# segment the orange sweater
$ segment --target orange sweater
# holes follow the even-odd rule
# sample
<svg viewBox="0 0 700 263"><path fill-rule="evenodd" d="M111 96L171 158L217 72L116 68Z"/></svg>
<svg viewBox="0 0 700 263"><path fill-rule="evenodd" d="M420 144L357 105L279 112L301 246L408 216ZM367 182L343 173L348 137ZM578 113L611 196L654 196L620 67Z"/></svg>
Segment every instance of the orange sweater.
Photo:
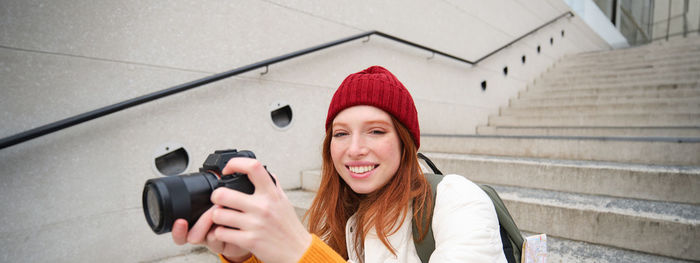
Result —
<svg viewBox="0 0 700 263"><path fill-rule="evenodd" d="M312 235L312 242L310 246L299 261L299 262L310 263L341 262L346 262L342 257L319 238L315 235ZM246 263L263 263L254 256L253 256L243 262ZM219 255L219 257L223 263L233 263L225 259L224 255Z"/></svg>

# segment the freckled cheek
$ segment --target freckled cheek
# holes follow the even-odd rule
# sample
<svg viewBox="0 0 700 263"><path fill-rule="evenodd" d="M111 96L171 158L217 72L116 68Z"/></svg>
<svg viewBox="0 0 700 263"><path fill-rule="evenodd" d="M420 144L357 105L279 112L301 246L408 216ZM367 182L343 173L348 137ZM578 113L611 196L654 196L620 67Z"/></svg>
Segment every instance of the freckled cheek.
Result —
<svg viewBox="0 0 700 263"><path fill-rule="evenodd" d="M391 163L391 170L394 170L395 173L397 171L400 164L402 151L400 145L399 147L399 142L393 142L385 145L387 147L383 150L385 150L385 156L389 157L387 158Z"/></svg>
<svg viewBox="0 0 700 263"><path fill-rule="evenodd" d="M343 150L340 144L339 143L335 143L331 140L330 148L330 152L332 161L337 171L340 172L338 167L339 163L342 167L342 154Z"/></svg>

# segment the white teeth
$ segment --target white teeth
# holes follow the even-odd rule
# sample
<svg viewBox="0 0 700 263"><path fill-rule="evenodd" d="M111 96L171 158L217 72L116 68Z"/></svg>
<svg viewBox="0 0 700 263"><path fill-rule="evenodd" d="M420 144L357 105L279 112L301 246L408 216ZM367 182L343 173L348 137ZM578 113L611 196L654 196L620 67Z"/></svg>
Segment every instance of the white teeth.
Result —
<svg viewBox="0 0 700 263"><path fill-rule="evenodd" d="M351 172L359 174L365 173L374 169L374 166L350 166L349 168Z"/></svg>

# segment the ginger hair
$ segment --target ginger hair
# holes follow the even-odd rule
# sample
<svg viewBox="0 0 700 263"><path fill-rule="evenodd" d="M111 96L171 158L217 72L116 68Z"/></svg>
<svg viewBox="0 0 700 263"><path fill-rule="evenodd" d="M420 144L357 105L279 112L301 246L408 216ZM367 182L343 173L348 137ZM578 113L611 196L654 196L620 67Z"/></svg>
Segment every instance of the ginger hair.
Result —
<svg viewBox="0 0 700 263"><path fill-rule="evenodd" d="M409 212L409 203L413 208L413 215L419 235L412 237L420 241L424 238L428 230L424 217L426 212L429 223L432 211L431 202L431 189L420 168L417 156L417 149L409 131L398 121L392 115L392 121L402 145L400 164L394 176L383 186L372 193L363 195L355 193L341 178L334 166L330 152L330 145L332 138L332 128L327 129L323 145L323 154L322 177L319 189L310 208L304 216L308 219L309 231L317 235L344 258L348 260L348 251L346 245L345 227L348 220L352 215L356 214L356 231L354 231L355 249L359 254L362 249L362 245L370 229L373 228L380 240L392 254L396 254L395 249L389 244L387 237L397 231Z"/></svg>

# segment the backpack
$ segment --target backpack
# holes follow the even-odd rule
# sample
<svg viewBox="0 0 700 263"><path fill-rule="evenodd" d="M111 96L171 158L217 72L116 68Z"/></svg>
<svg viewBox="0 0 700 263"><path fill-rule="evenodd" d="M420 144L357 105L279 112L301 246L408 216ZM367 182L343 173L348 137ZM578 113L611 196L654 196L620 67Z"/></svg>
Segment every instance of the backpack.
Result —
<svg viewBox="0 0 700 263"><path fill-rule="evenodd" d="M503 246L504 253L508 263L520 263L521 259L522 247L524 240L522 235L503 202L497 193L491 186L479 184L480 188L487 194L494 204L499 222L501 239ZM419 236L415 220L412 225L413 231L414 243L420 259L422 263L427 263L432 253L435 249L435 242L432 230L432 222L426 219L428 213L424 213L424 222L428 223L428 231L424 239L418 243L415 239ZM431 185L432 195L432 207L434 208L437 186L444 176L440 170L433 164L431 160L421 153L418 153L418 157L424 160L429 167L433 170L434 174L425 174L426 178Z"/></svg>

